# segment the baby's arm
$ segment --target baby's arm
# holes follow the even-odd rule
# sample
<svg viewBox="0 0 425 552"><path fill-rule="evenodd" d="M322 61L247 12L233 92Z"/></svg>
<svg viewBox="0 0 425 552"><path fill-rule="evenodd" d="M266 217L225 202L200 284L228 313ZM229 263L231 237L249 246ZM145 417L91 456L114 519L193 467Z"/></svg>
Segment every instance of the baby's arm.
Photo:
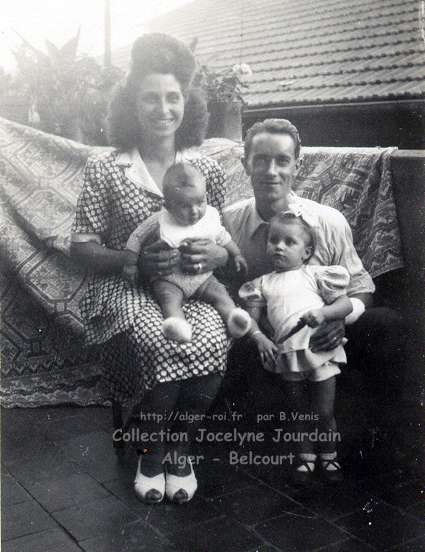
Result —
<svg viewBox="0 0 425 552"><path fill-rule="evenodd" d="M248 265L246 260L241 253L240 249L234 241L232 239L223 246L227 251L230 257L232 258L236 268L237 272L242 272L242 275L245 276L248 274Z"/></svg>
<svg viewBox="0 0 425 552"><path fill-rule="evenodd" d="M305 323L311 327L316 327L326 321L341 319L344 319L347 315L351 313L353 307L350 300L345 294L341 296L337 297L335 301L318 309L312 309L304 314L301 318Z"/></svg>

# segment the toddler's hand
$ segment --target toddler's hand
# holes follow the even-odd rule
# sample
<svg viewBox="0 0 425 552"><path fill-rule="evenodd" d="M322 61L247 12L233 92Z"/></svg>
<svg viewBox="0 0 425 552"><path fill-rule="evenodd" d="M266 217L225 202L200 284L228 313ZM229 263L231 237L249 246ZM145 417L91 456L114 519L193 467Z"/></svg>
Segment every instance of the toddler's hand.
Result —
<svg viewBox="0 0 425 552"><path fill-rule="evenodd" d="M248 264L245 258L241 255L237 255L233 258L236 270L236 271L241 273L241 276L246 277L248 273Z"/></svg>
<svg viewBox="0 0 425 552"><path fill-rule="evenodd" d="M263 365L269 362L274 363L275 361L278 350L277 346L266 336L262 332L256 333L251 338L256 342L258 349Z"/></svg>
<svg viewBox="0 0 425 552"><path fill-rule="evenodd" d="M315 309L309 311L302 316L301 319L303 321L309 326L313 328L318 326L322 324L325 320L325 317L322 310L320 309Z"/></svg>

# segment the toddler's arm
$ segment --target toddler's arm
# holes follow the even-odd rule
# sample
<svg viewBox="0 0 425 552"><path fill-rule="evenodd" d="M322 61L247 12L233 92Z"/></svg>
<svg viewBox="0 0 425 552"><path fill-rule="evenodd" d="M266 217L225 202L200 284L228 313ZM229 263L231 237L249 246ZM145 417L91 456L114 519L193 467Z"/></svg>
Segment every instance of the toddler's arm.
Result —
<svg viewBox="0 0 425 552"><path fill-rule="evenodd" d="M274 342L267 337L260 329L258 325L262 312L263 308L252 306L247 306L246 309L251 317L251 328L248 334L256 344L263 364L267 361L271 362L275 362L275 356L278 350Z"/></svg>
<svg viewBox="0 0 425 552"><path fill-rule="evenodd" d="M352 310L352 303L346 295L338 296L335 301L318 309L312 309L303 315L301 318L305 323L311 327L316 327L326 321L344 319Z"/></svg>
<svg viewBox="0 0 425 552"><path fill-rule="evenodd" d="M224 247L227 251L229 255L233 260L237 272L241 272L244 277L248 274L248 265L246 260L242 254L239 248L235 242L231 240L224 245Z"/></svg>

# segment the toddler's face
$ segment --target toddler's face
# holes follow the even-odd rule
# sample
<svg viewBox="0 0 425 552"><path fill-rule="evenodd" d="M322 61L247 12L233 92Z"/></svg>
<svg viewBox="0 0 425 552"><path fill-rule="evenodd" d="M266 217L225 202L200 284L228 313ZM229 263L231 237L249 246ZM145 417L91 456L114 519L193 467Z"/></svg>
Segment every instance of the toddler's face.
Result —
<svg viewBox="0 0 425 552"><path fill-rule="evenodd" d="M310 239L306 231L300 226L296 224L273 221L270 226L269 235L267 245L267 254L271 257L274 270L278 271L285 271L301 267L304 263L312 254L312 247L309 243Z"/></svg>
<svg viewBox="0 0 425 552"><path fill-rule="evenodd" d="M205 215L207 204L204 186L192 186L181 189L172 196L166 203L167 210L170 211L178 223L184 226L189 226L195 224Z"/></svg>

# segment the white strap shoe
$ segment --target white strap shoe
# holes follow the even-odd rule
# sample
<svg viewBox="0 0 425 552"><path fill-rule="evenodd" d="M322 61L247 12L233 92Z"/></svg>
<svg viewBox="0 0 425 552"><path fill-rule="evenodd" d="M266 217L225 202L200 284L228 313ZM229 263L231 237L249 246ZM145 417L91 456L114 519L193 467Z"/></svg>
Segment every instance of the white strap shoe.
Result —
<svg viewBox="0 0 425 552"><path fill-rule="evenodd" d="M139 455L138 461L138 465L134 482L134 489L138 498L147 504L154 504L159 503L163 500L165 492L165 479L164 472L152 477L146 476L141 473L141 463L142 457Z"/></svg>
<svg viewBox="0 0 425 552"><path fill-rule="evenodd" d="M165 490L165 494L170 501L180 504L190 501L193 497L197 489L197 481L190 458L187 458L191 471L189 475L185 476L179 476L171 474L167 471L166 475Z"/></svg>

